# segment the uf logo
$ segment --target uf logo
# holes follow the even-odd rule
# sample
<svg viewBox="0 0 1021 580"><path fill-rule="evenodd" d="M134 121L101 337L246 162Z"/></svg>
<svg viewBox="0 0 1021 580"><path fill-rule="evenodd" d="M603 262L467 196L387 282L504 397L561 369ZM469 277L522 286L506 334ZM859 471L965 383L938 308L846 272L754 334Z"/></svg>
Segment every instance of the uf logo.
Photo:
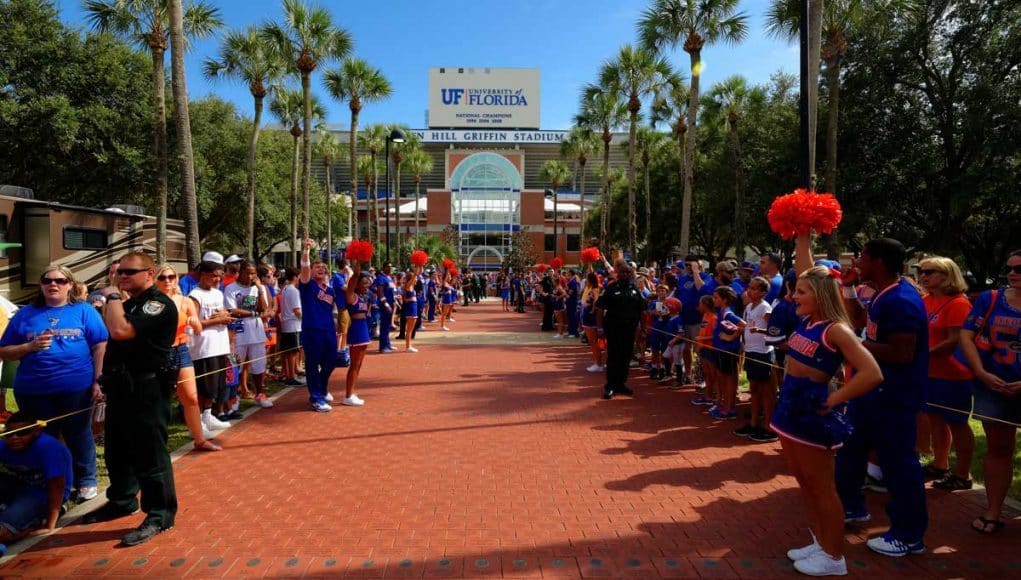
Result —
<svg viewBox="0 0 1021 580"><path fill-rule="evenodd" d="M442 103L446 105L454 105L459 104L461 98L465 91L464 89L441 89Z"/></svg>

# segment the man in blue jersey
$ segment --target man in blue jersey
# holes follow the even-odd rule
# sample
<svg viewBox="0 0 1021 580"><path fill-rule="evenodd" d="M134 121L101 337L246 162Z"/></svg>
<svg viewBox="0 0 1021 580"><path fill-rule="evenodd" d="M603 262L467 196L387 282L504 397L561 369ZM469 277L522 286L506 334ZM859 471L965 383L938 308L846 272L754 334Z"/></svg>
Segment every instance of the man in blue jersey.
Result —
<svg viewBox="0 0 1021 580"><path fill-rule="evenodd" d="M850 402L847 416L853 428L852 436L836 454L836 483L848 523L870 520L862 492L868 453L875 449L891 499L886 508L892 527L886 532L867 541L867 545L876 552L894 557L925 552L923 537L928 523L922 471L916 451L916 417L925 399L928 370L928 323L923 302L917 289L901 275L906 258L905 247L896 240L881 238L867 242L856 265L860 279L876 288L877 292L866 310L857 299L853 287L845 286L844 297L852 320L866 328L865 348L876 358L883 375L883 382L871 392Z"/></svg>
<svg viewBox="0 0 1021 580"><path fill-rule="evenodd" d="M373 290L379 303L380 311L379 336L379 348L381 353L390 353L395 352L390 340L390 333L392 329L395 304L395 282L391 276L392 266L388 261L377 275L373 285Z"/></svg>
<svg viewBox="0 0 1021 580"><path fill-rule="evenodd" d="M759 262L760 275L765 278L770 282L769 290L764 299L767 303L771 304L779 295L783 286L783 277L780 273L783 261L780 255L772 252L768 252L761 255Z"/></svg>
<svg viewBox="0 0 1021 580"><path fill-rule="evenodd" d="M681 318L684 329L685 340L683 341L682 356L684 363L684 375L677 377L685 384L689 385L694 383L693 361L693 342L700 332L702 315L698 310L698 306L701 289L709 279L709 275L702 272L700 260L695 256L687 256L684 261L678 261L675 265L678 272L677 283L673 294L681 303Z"/></svg>
<svg viewBox="0 0 1021 580"><path fill-rule="evenodd" d="M568 320L568 337L578 338L579 314L578 308L581 289L581 283L576 270L572 269L569 272L567 287L566 312Z"/></svg>
<svg viewBox="0 0 1021 580"><path fill-rule="evenodd" d="M301 268L297 286L299 292L302 316L300 340L304 349L306 365L306 382L309 393L309 401L313 409L318 412L329 412L332 407L328 404L334 399L328 390L330 376L336 366L336 327L333 316L336 299L327 265L319 260L311 263L310 256L311 240L305 240L300 262Z"/></svg>

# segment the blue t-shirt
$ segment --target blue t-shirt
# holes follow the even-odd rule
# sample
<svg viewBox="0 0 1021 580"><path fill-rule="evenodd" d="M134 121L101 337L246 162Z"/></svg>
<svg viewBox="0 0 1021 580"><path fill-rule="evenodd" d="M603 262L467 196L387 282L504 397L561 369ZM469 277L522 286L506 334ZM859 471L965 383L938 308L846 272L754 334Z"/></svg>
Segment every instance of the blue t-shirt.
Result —
<svg viewBox="0 0 1021 580"><path fill-rule="evenodd" d="M712 339L713 346L718 349L734 352L740 351L741 346L740 334L738 325L744 321L729 308L725 307L718 310L716 324L713 330ZM732 340L726 340L722 338L722 334L736 334L736 337Z"/></svg>
<svg viewBox="0 0 1021 580"><path fill-rule="evenodd" d="M578 300L580 292L580 284L576 277L571 277L567 285L567 299L569 304L576 304Z"/></svg>
<svg viewBox="0 0 1021 580"><path fill-rule="evenodd" d="M689 273L678 278L676 287L674 291L673 296L679 299L682 305L681 316L685 325L694 325L700 323L702 315L698 311L698 305L699 299L702 294L700 290L695 286L694 278ZM710 278L706 273L698 273L704 282L708 282Z"/></svg>
<svg viewBox="0 0 1021 580"><path fill-rule="evenodd" d="M27 353L20 361L14 382L15 390L27 394L38 395L77 392L90 387L94 381L94 369L91 348L98 343L107 341L109 337L106 327L95 308L83 301L59 307L53 307L28 305L18 310L0 340L0 346L16 345L31 341L45 330L53 331L53 340L49 349Z"/></svg>
<svg viewBox="0 0 1021 580"><path fill-rule="evenodd" d="M775 346L785 343L801 323L801 319L796 313L797 305L792 301L785 298L776 301L772 306L772 311L770 315L766 338L767 343Z"/></svg>
<svg viewBox="0 0 1021 580"><path fill-rule="evenodd" d="M48 496L48 480L58 477L64 476L64 502L69 499L73 480L72 463L70 452L66 446L48 433L41 433L34 443L21 452L16 452L9 449L5 441L0 438L0 473L15 481L44 498Z"/></svg>
<svg viewBox="0 0 1021 580"><path fill-rule="evenodd" d="M374 289L377 293L382 291L382 296L386 299L387 303L384 307L391 309L394 307L395 301L395 284L393 278L384 273L380 272L377 276L373 284Z"/></svg>
<svg viewBox="0 0 1021 580"><path fill-rule="evenodd" d="M903 278L877 293L867 310L866 338L877 343L888 343L892 334L914 334L916 339L915 353L910 362L901 364L878 361L884 379L878 387L863 397L867 399L905 410L919 410L925 398L928 379L929 350L928 341L928 321L923 301L914 286Z"/></svg>
<svg viewBox="0 0 1021 580"><path fill-rule="evenodd" d="M1001 288L997 293L996 302L990 313L991 299L991 291L984 292L977 299L962 328L976 333L982 327L982 335L990 339L991 349L987 352L980 351L985 369L1008 383L1021 380L1021 312L1009 305L1006 299L1006 288ZM989 321L983 320L989 312Z"/></svg>
<svg viewBox="0 0 1021 580"><path fill-rule="evenodd" d="M764 298L765 302L772 304L774 300L778 297L783 287L783 276L777 274L770 279L768 291Z"/></svg>
<svg viewBox="0 0 1021 580"><path fill-rule="evenodd" d="M744 292L744 288L739 281L736 279L729 283L729 285L736 295L738 299L738 303L736 306L739 308L743 308L743 300L742 296ZM715 277L710 277L702 288L700 295L707 295L711 296L720 284Z"/></svg>
<svg viewBox="0 0 1021 580"><path fill-rule="evenodd" d="M666 339L671 340L682 333L683 331L684 322L682 316L678 314L669 318L666 323L665 330L669 335Z"/></svg>
<svg viewBox="0 0 1021 580"><path fill-rule="evenodd" d="M184 276L179 277L178 284L182 294L187 297L193 289L198 286L198 280L194 278L189 274L185 274Z"/></svg>
<svg viewBox="0 0 1021 580"><path fill-rule="evenodd" d="M306 283L302 283L299 278L297 286L299 293L302 312L302 331L311 330L335 331L336 327L333 317L333 311L335 300L335 295L332 287L323 288L312 278Z"/></svg>

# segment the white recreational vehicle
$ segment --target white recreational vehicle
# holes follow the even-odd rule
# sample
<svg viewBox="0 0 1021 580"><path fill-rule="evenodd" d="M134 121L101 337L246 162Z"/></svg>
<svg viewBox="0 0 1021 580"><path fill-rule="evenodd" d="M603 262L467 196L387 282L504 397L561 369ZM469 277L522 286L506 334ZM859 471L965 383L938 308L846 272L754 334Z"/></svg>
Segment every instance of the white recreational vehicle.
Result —
<svg viewBox="0 0 1021 580"><path fill-rule="evenodd" d="M104 278L112 261L127 251L138 250L155 254L156 222L154 217L145 215L139 206L121 205L103 209L74 206L35 199L31 190L20 187L0 185L0 249L0 280L0 294L17 303L24 303L31 299L38 286L38 280L48 265L64 265L91 288ZM182 274L186 269L185 235L182 220L168 220L166 257Z"/></svg>

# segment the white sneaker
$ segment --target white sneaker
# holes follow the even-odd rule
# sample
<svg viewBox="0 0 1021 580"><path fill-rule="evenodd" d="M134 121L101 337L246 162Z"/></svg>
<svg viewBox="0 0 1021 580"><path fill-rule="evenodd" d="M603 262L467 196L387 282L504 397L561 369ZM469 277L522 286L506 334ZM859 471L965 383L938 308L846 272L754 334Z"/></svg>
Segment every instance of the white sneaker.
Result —
<svg viewBox="0 0 1021 580"><path fill-rule="evenodd" d="M447 320L450 322L456 322L456 320L454 318L450 317L449 316Z"/></svg>
<svg viewBox="0 0 1021 580"><path fill-rule="evenodd" d="M264 408L272 408L274 405L265 394L260 394L255 397L254 401L259 407Z"/></svg>
<svg viewBox="0 0 1021 580"><path fill-rule="evenodd" d="M562 337L562 335L560 334L555 334L551 337L554 339L561 339Z"/></svg>
<svg viewBox="0 0 1021 580"><path fill-rule="evenodd" d="M213 416L211 410L208 409L203 412L201 417L203 425L210 431L217 431L226 429L231 427L231 423L219 420L217 417Z"/></svg>
<svg viewBox="0 0 1021 580"><path fill-rule="evenodd" d="M894 557L900 557L911 554L920 554L926 552L926 547L922 541L914 542L906 542L896 538L889 532L882 535L869 539L866 543L871 550L884 555Z"/></svg>
<svg viewBox="0 0 1021 580"><path fill-rule="evenodd" d="M604 369L599 365L594 364L589 366L586 370L589 372L600 372Z"/></svg>
<svg viewBox="0 0 1021 580"><path fill-rule="evenodd" d="M842 556L839 560L835 560L820 549L808 557L804 559L799 560L794 563L794 568L801 573L812 576L822 576L847 575L846 561Z"/></svg>
<svg viewBox="0 0 1021 580"><path fill-rule="evenodd" d="M79 501L85 501L90 500L98 496L98 486L87 486L79 489Z"/></svg>
<svg viewBox="0 0 1021 580"><path fill-rule="evenodd" d="M349 397L345 397L342 402L343 405L350 406L363 406L365 402L356 395L358 394L354 394Z"/></svg>
<svg viewBox="0 0 1021 580"><path fill-rule="evenodd" d="M202 438L206 440L213 438L213 434L207 427L204 423L201 426Z"/></svg>
<svg viewBox="0 0 1021 580"><path fill-rule="evenodd" d="M414 347L409 347L405 350L408 352L413 353L417 353L418 351L419 350Z"/></svg>
<svg viewBox="0 0 1021 580"><path fill-rule="evenodd" d="M805 559L822 550L813 534L813 540L812 544L799 548L792 549L787 552L787 557L794 562Z"/></svg>
<svg viewBox="0 0 1021 580"><path fill-rule="evenodd" d="M312 408L317 412L328 412L332 411L332 406L325 402L316 402L312 404Z"/></svg>
<svg viewBox="0 0 1021 580"><path fill-rule="evenodd" d="M451 329L445 326L443 326L442 325L441 330L445 331L449 331Z"/></svg>
<svg viewBox="0 0 1021 580"><path fill-rule="evenodd" d="M240 402L240 398L238 397L231 406L230 408L230 412L235 412L239 411Z"/></svg>
<svg viewBox="0 0 1021 580"><path fill-rule="evenodd" d="M334 401L334 397L328 391L324 398L324 400L328 403L330 403Z"/></svg>

